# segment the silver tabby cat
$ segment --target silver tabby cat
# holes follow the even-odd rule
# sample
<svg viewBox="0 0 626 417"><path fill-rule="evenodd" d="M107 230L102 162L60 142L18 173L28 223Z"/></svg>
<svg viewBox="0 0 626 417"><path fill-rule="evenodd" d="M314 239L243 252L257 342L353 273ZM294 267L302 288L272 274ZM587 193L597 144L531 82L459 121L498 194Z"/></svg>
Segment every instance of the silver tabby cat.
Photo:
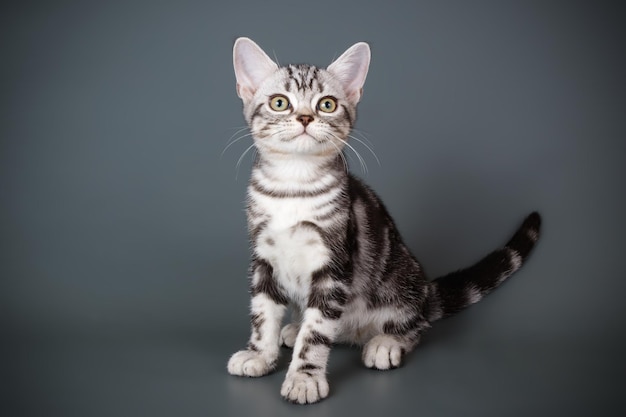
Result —
<svg viewBox="0 0 626 417"><path fill-rule="evenodd" d="M309 65L278 66L249 38L238 38L234 46L234 64L238 94L243 102L243 111L258 153L249 182L247 212L249 233L253 249L250 271L252 332L246 349L235 353L228 362L228 372L234 375L254 377L265 375L274 369L281 344L294 349L281 394L287 400L298 403L314 403L329 395L326 373L327 361L332 344L341 342L363 345L362 360L366 367L383 370L399 367L404 355L414 349L422 334L434 321L452 314L478 301L519 268L539 237L540 216L536 213L530 214L509 242L471 267L431 281L426 279L418 262L406 246L382 202L370 188L348 173L342 153L356 118L356 111L370 63L370 49L366 43L356 43L325 69ZM292 309L292 322L281 328L288 306Z"/></svg>

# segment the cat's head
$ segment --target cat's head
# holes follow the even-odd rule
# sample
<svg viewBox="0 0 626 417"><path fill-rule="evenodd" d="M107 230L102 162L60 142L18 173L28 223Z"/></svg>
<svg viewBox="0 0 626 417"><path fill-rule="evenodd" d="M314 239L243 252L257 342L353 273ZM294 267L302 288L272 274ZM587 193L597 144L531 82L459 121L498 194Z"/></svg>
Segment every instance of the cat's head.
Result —
<svg viewBox="0 0 626 417"><path fill-rule="evenodd" d="M356 43L325 69L307 65L292 65L280 67L255 43L247 38L238 38L235 43L233 51L234 66L237 83L237 92L244 105L244 114L259 152L264 155L333 155L339 153L343 148L356 117L356 106L361 96L370 61L370 49L366 43Z"/></svg>

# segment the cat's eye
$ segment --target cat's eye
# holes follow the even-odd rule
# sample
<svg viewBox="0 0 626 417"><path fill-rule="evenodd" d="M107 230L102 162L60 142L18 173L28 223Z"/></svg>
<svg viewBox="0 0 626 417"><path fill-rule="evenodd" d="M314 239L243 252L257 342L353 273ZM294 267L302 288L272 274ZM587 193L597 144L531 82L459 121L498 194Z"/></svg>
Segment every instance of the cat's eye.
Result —
<svg viewBox="0 0 626 417"><path fill-rule="evenodd" d="M318 109L323 112L327 113L331 113L335 111L337 107L337 102L335 98L328 96L327 97L323 97L318 103Z"/></svg>
<svg viewBox="0 0 626 417"><path fill-rule="evenodd" d="M289 102L288 98L282 95L275 95L270 98L270 100L269 104L271 109L275 111L280 112L288 110L290 106L290 102Z"/></svg>

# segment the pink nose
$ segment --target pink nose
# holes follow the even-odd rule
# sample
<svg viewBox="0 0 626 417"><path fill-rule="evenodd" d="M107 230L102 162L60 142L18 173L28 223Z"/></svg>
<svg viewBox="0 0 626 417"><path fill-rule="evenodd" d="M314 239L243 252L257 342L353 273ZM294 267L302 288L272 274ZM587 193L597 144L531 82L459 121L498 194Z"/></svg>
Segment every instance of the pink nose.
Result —
<svg viewBox="0 0 626 417"><path fill-rule="evenodd" d="M308 115L301 115L297 117L297 120L302 123L303 126L305 127L314 120L312 116Z"/></svg>

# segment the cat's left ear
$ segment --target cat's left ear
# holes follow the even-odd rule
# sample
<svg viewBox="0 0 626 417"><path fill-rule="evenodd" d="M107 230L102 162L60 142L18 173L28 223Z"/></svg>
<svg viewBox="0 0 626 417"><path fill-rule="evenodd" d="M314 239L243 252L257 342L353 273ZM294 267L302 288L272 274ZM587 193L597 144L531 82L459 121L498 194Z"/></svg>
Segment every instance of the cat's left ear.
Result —
<svg viewBox="0 0 626 417"><path fill-rule="evenodd" d="M362 94L362 90L367 74L370 62L371 55L369 45L364 42L358 42L347 50L338 58L328 66L327 70L335 76L341 83L348 98L356 104L359 100Z"/></svg>
<svg viewBox="0 0 626 417"><path fill-rule="evenodd" d="M250 38L242 37L236 40L233 49L233 61L237 84L237 91L238 95L243 101L250 101L262 82L278 69L277 64L269 58L265 52L254 42Z"/></svg>

